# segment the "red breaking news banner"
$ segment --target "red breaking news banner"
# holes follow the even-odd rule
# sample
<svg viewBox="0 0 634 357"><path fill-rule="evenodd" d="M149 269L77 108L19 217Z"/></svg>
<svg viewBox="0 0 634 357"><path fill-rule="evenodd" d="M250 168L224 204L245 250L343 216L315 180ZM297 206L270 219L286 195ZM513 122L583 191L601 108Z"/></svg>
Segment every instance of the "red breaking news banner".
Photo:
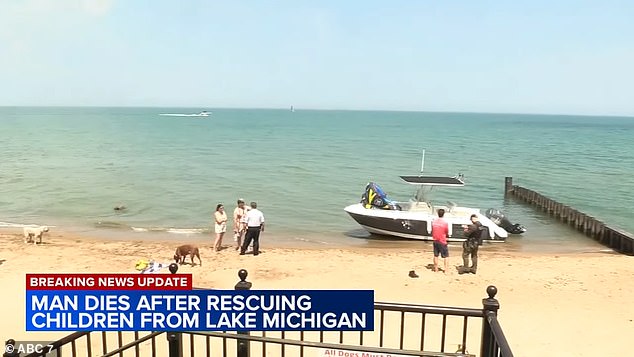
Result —
<svg viewBox="0 0 634 357"><path fill-rule="evenodd" d="M123 274L26 274L26 289L29 290L192 290L192 274L151 274L125 273Z"/></svg>

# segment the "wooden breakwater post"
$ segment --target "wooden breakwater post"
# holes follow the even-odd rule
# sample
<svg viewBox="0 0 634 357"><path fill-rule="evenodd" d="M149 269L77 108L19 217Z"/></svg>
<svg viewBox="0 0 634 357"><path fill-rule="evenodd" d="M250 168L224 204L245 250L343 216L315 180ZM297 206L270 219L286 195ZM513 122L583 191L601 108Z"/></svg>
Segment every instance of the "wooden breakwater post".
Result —
<svg viewBox="0 0 634 357"><path fill-rule="evenodd" d="M507 198L511 197L533 206L537 209L547 213L547 214L563 223L573 227L576 230L621 253L629 255L634 255L634 234L625 231L620 229L611 227L594 217L569 206L552 199L537 192L518 185L513 185L512 181L512 177L505 177L504 197Z"/></svg>
<svg viewBox="0 0 634 357"><path fill-rule="evenodd" d="M512 177L505 177L505 181L504 196L505 198L512 194L514 192L512 192L513 190Z"/></svg>

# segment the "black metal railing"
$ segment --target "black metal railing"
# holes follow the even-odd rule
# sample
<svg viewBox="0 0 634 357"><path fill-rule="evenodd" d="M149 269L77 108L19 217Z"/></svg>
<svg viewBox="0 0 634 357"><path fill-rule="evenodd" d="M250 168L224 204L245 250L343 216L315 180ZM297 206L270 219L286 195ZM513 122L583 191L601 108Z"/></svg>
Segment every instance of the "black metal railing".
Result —
<svg viewBox="0 0 634 357"><path fill-rule="evenodd" d="M139 332L77 332L51 343L60 356L63 349L64 356L83 357L97 356L108 357L140 356L166 356L173 357L218 355L243 357L267 356L267 351L280 356L304 356L305 350L326 349L361 352L369 356L373 353L409 356L476 356L468 351L478 351L481 357L513 357L512 352L497 319L499 304L495 297L498 288L490 285L487 289L488 297L482 300L482 309L380 302L374 304L375 322L375 331L303 332L266 332L250 333L245 331L215 332L148 332L141 336ZM248 273L242 268L238 273L240 280L235 286L235 290L249 290L252 284L246 280ZM44 352L34 352L24 357L46 357ZM177 268L171 267L170 271L175 273Z"/></svg>
<svg viewBox="0 0 634 357"><path fill-rule="evenodd" d="M483 323L481 349L481 356L510 357L514 357L497 318L497 312L499 308L499 302L494 298L497 293L497 288L494 286L489 286L487 289L488 298L483 299Z"/></svg>
<svg viewBox="0 0 634 357"><path fill-rule="evenodd" d="M479 309L421 305L377 302L374 308L378 315L378 347L387 346L385 333L389 314L397 313L397 321L393 320L390 326L399 326L396 346L394 342L390 347L399 349L416 347L421 351L425 350L427 345L437 346L439 352L444 353L448 347L447 337L450 319L455 322L453 331L460 331L459 341L456 345L461 353L466 353L467 346L477 342L469 343L467 334L469 321L474 318L479 319L483 318L483 311ZM430 341L430 323L433 330L435 321L440 324L440 341ZM406 333L407 326L408 335L416 337L408 346L405 345ZM359 344L364 345L363 336L369 332L361 331Z"/></svg>
<svg viewBox="0 0 634 357"><path fill-rule="evenodd" d="M262 350L261 356L266 356L266 350L264 346L268 344L281 345L281 353L275 353L282 356L289 354L288 347L298 347L296 355L303 357L306 349L323 349L364 352L369 355L381 353L387 355L432 357L449 356L473 356L460 352L440 352L379 347L356 345L350 345L338 343L319 342L309 341L298 339L280 338L263 336L239 336L236 334L229 334L221 332L192 332L187 334L209 337L207 338L234 339L238 339L261 344ZM221 351L223 356L229 355L231 351L224 349ZM207 350L206 353L210 354L212 350ZM238 351L237 356L241 356Z"/></svg>

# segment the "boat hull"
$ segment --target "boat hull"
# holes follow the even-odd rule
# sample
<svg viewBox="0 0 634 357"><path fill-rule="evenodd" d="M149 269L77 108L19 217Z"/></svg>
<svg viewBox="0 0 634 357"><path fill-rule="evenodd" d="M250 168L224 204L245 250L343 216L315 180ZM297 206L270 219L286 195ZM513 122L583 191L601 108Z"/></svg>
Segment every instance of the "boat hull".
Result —
<svg viewBox="0 0 634 357"><path fill-rule="evenodd" d="M344 209L357 223L367 231L373 234L409 239L432 241L431 232L431 222L435 217L429 213L406 211L375 209L366 209L360 204L348 206ZM465 241L464 232L462 226L471 223L469 219L471 212L477 214L482 224L489 228L490 236L483 238L483 241L498 242L503 242L507 237L506 232L482 215L480 215L478 210L473 210L464 214L453 216L453 217L448 214L443 218L449 223L449 234L448 241L453 242L460 242Z"/></svg>

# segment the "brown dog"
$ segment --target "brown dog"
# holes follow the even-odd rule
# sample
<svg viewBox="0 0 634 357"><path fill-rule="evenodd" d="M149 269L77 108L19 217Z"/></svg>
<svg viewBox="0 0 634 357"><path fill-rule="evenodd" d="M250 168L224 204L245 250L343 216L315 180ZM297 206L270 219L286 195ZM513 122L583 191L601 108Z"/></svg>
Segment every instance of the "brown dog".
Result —
<svg viewBox="0 0 634 357"><path fill-rule="evenodd" d="M185 260L188 254L191 257L192 265L194 265L194 256L196 256L200 262L200 266L202 266L202 262L199 253L199 247L192 245L184 245L177 247L174 256L176 263L181 264L185 263Z"/></svg>

